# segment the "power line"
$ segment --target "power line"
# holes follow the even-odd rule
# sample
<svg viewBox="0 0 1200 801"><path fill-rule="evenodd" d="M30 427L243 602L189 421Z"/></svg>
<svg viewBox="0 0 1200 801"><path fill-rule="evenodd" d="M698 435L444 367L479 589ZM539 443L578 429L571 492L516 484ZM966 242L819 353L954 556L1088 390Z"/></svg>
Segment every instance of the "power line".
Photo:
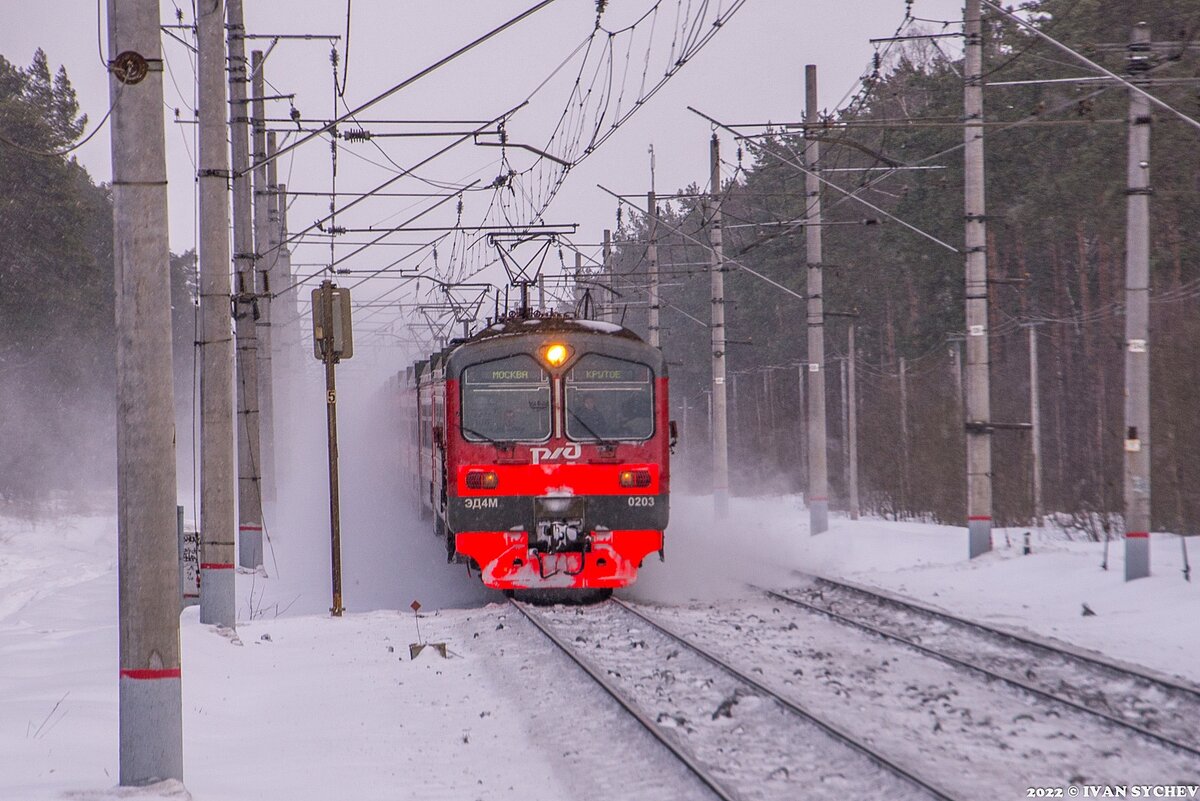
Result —
<svg viewBox="0 0 1200 801"><path fill-rule="evenodd" d="M436 62L428 66L343 115L331 121L315 132L277 151L272 158L276 158L292 150L331 130L354 115L366 110L432 73L556 1L554 0L542 0L537 4ZM259 165L250 165L250 170Z"/></svg>
<svg viewBox="0 0 1200 801"><path fill-rule="evenodd" d="M1143 97L1151 103L1172 114L1200 131L1200 122L1187 115L1123 77L1107 69L1042 31L1036 26L1029 23L990 0L980 0L983 4L1061 50L1095 71L1099 72L1120 83L1133 92Z"/></svg>

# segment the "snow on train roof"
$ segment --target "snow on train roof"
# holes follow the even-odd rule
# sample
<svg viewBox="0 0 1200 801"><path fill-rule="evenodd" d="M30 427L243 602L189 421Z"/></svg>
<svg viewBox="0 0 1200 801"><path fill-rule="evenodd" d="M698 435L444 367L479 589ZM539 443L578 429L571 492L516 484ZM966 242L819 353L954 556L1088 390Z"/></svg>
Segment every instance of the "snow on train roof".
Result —
<svg viewBox="0 0 1200 801"><path fill-rule="evenodd" d="M477 341L493 337L541 332L582 332L612 334L640 341L642 339L635 333L617 324L596 320L578 319L559 316L549 317L509 318L497 322L471 337L468 341Z"/></svg>

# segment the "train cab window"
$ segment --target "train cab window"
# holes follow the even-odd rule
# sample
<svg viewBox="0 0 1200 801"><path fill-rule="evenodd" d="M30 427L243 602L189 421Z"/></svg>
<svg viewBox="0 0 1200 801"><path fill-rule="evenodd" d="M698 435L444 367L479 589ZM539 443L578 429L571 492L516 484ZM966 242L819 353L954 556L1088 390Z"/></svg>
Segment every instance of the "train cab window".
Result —
<svg viewBox="0 0 1200 801"><path fill-rule="evenodd" d="M566 431L569 438L582 441L609 440L646 440L654 433L654 404L652 374L649 366L598 354L583 355L565 376L565 412Z"/></svg>
<svg viewBox="0 0 1200 801"><path fill-rule="evenodd" d="M463 371L462 386L462 434L468 441L542 441L551 435L550 379L534 358L528 355L519 354L513 356L470 366Z"/></svg>

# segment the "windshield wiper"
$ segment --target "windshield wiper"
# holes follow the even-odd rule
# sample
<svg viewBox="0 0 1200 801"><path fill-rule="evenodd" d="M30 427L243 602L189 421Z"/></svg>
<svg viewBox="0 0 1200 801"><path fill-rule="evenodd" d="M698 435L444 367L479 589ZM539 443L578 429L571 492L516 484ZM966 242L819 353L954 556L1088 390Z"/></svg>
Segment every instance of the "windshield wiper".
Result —
<svg viewBox="0 0 1200 801"><path fill-rule="evenodd" d="M585 429L597 442L606 447L612 448L616 448L616 443L601 437L576 413L572 409L567 409L568 414L582 425Z"/></svg>
<svg viewBox="0 0 1200 801"><path fill-rule="evenodd" d="M505 440L497 440L464 425L460 427L464 433L472 435L498 447L511 447L513 442Z"/></svg>

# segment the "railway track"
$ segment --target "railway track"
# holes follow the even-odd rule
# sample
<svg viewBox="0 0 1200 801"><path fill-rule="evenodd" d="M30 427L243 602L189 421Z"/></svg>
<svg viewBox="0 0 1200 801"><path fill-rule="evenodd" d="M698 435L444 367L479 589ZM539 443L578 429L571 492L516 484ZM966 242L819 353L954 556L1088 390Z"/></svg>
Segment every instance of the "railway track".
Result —
<svg viewBox="0 0 1200 801"><path fill-rule="evenodd" d="M1126 668L1097 658L971 621L890 595L820 577L814 577L812 586L784 593L761 590L773 598L908 647L949 664L997 680L1022 691L1101 719L1112 726L1131 731L1157 744L1194 757L1200 757L1200 689Z"/></svg>
<svg viewBox="0 0 1200 801"><path fill-rule="evenodd" d="M657 739L719 799L794 798L801 789L806 798L952 799L943 788L883 755L867 741L807 709L627 603L615 599L591 608L537 610L514 600L513 605Z"/></svg>

